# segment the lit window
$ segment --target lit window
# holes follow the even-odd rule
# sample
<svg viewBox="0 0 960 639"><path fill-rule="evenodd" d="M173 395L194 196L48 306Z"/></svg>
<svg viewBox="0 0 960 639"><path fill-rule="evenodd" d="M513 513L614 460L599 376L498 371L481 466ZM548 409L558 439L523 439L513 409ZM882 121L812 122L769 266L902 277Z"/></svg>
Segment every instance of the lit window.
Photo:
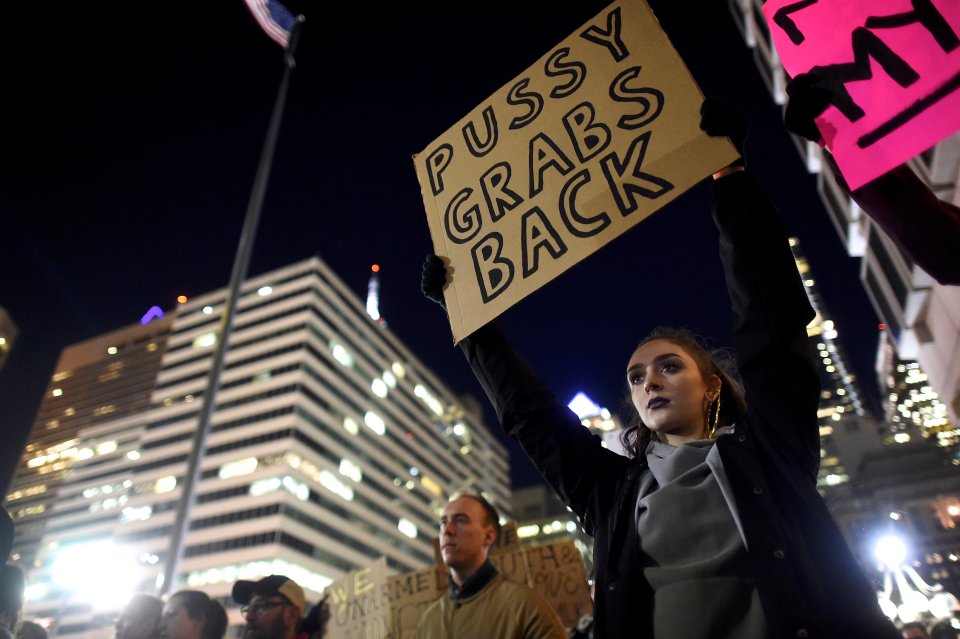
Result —
<svg viewBox="0 0 960 639"><path fill-rule="evenodd" d="M95 450L98 455L102 455L111 453L117 450L117 442L113 440L110 441L104 442L96 445Z"/></svg>
<svg viewBox="0 0 960 639"><path fill-rule="evenodd" d="M51 393L53 397L58 397L62 396L63 392L61 388L54 388Z"/></svg>
<svg viewBox="0 0 960 639"><path fill-rule="evenodd" d="M391 369L398 379L404 379L406 372L404 366L398 362L394 362L391 366Z"/></svg>
<svg viewBox="0 0 960 639"><path fill-rule="evenodd" d="M354 497L354 493L352 489L341 481L329 471L323 469L319 476L319 481L324 487L346 500L352 501Z"/></svg>
<svg viewBox="0 0 960 639"><path fill-rule="evenodd" d="M111 346L107 348L107 353L111 355L117 354L118 350L116 346Z"/></svg>
<svg viewBox="0 0 960 639"><path fill-rule="evenodd" d="M384 435L386 430L384 420L372 411L368 411L364 417L364 422L368 427L379 435Z"/></svg>
<svg viewBox="0 0 960 639"><path fill-rule="evenodd" d="M251 484L249 491L251 496L258 496L276 491L281 487L282 483L280 477L273 477L256 481Z"/></svg>
<svg viewBox="0 0 960 639"><path fill-rule="evenodd" d="M414 389L414 394L419 398L438 416L444 415L444 409L442 403L427 390L423 385L417 384Z"/></svg>
<svg viewBox="0 0 960 639"><path fill-rule="evenodd" d="M268 286L264 286L257 290L258 296L264 297L270 295L273 291L272 287Z"/></svg>
<svg viewBox="0 0 960 639"><path fill-rule="evenodd" d="M330 345L334 357L339 363L350 368L354 366L354 359L350 353L341 345L332 341Z"/></svg>
<svg viewBox="0 0 960 639"><path fill-rule="evenodd" d="M127 452L126 456L129 460L133 461L137 461L141 458L141 454L139 451L133 450L128 452Z"/></svg>
<svg viewBox="0 0 960 639"><path fill-rule="evenodd" d="M89 448L80 448L77 453L77 460L84 460L92 458L94 455L93 449Z"/></svg>
<svg viewBox="0 0 960 639"><path fill-rule="evenodd" d="M356 436L359 432L359 426L357 422L353 418L349 417L344 417L343 422L343 428L352 434Z"/></svg>
<svg viewBox="0 0 960 639"><path fill-rule="evenodd" d="M202 313L206 315L209 315L213 313L213 309L212 306L207 305L209 306L204 306L202 309Z"/></svg>
<svg viewBox="0 0 960 639"><path fill-rule="evenodd" d="M385 384L391 388L396 388L397 384L397 378L392 372L388 371L384 371L382 375L382 379Z"/></svg>
<svg viewBox="0 0 960 639"><path fill-rule="evenodd" d="M465 426L462 422L458 422L458 423L454 425L453 430L454 430L454 434L458 436L458 437L462 437L466 434L467 430Z"/></svg>
<svg viewBox="0 0 960 639"><path fill-rule="evenodd" d="M362 481L362 471L360 467L350 460L344 458L340 460L339 471L341 474L346 476L355 482L358 483Z"/></svg>
<svg viewBox="0 0 960 639"><path fill-rule="evenodd" d="M898 443L904 443L909 442L911 438L909 434L900 432L894 435L894 441Z"/></svg>
<svg viewBox="0 0 960 639"><path fill-rule="evenodd" d="M418 534L416 526L413 522L405 518L401 518L398 523L398 530L403 534L412 539L416 539Z"/></svg>
<svg viewBox="0 0 960 639"><path fill-rule="evenodd" d="M218 476L222 479L246 475L254 472L258 466L258 459L255 457L248 457L225 464L219 469Z"/></svg>
<svg viewBox="0 0 960 639"><path fill-rule="evenodd" d="M309 498L309 489L307 485L294 479L292 476L284 476L281 482L282 486L289 492L302 501L307 501Z"/></svg>
<svg viewBox="0 0 960 639"><path fill-rule="evenodd" d="M154 486L154 493L161 494L171 492L177 487L177 481L175 476L169 475L157 479Z"/></svg>
<svg viewBox="0 0 960 639"><path fill-rule="evenodd" d="M529 525L519 526L516 531L518 538L526 538L534 536L540 533L540 527L534 523Z"/></svg>
<svg viewBox="0 0 960 639"><path fill-rule="evenodd" d="M193 348L207 348L217 343L217 334L211 331L198 336L192 343Z"/></svg>
<svg viewBox="0 0 960 639"><path fill-rule="evenodd" d="M442 494L442 490L440 485L435 481L429 477L425 475L421 477L421 482L422 486L434 495L439 498Z"/></svg>
<svg viewBox="0 0 960 639"><path fill-rule="evenodd" d="M379 397L383 398L387 397L388 391L387 384L383 380L379 379L374 379L371 384L371 389L373 393Z"/></svg>
<svg viewBox="0 0 960 639"><path fill-rule="evenodd" d="M154 352L156 351L158 347L156 343L152 342L147 345L146 350L149 352Z"/></svg>
<svg viewBox="0 0 960 639"><path fill-rule="evenodd" d="M836 371L836 369L834 366L830 365L829 365L825 367L825 369L826 371L832 373Z"/></svg>

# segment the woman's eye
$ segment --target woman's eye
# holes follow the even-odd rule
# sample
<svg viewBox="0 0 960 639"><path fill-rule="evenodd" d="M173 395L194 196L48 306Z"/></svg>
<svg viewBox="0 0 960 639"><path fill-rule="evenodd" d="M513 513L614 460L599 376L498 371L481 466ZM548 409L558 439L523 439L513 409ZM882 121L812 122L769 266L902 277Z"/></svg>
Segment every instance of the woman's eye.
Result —
<svg viewBox="0 0 960 639"><path fill-rule="evenodd" d="M663 364L661 371L669 373L670 372L675 372L679 369L679 365L673 362Z"/></svg>
<svg viewBox="0 0 960 639"><path fill-rule="evenodd" d="M628 377L628 384L632 386L637 386L643 382L642 376L636 375Z"/></svg>

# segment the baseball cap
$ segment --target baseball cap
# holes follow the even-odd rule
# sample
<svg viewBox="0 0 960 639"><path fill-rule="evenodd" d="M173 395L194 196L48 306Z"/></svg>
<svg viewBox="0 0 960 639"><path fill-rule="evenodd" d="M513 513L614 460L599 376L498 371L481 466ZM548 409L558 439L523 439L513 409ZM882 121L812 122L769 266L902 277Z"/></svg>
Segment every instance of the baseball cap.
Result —
<svg viewBox="0 0 960 639"><path fill-rule="evenodd" d="M303 589L297 583L283 575L270 575L258 581L236 581L232 590L232 599L241 604L248 604L255 594L266 598L273 595L281 596L300 609L301 615L307 610L306 598Z"/></svg>

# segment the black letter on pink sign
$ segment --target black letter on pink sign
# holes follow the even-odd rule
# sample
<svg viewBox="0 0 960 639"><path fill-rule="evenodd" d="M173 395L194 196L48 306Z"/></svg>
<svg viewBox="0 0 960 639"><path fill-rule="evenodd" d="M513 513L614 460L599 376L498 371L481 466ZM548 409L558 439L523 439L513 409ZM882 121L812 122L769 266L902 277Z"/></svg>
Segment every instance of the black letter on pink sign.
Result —
<svg viewBox="0 0 960 639"><path fill-rule="evenodd" d="M635 138L622 161L613 152L601 159L601 166L608 183L610 190L616 201L621 214L624 217L636 211L638 204L636 194L648 199L655 199L674 188L668 180L640 171L652 132L648 131Z"/></svg>
<svg viewBox="0 0 960 639"><path fill-rule="evenodd" d="M800 0L800 1L783 7L776 12L772 19L788 36L793 43L797 45L801 44L805 39L804 35L789 16L789 14L796 12L817 3L819 0Z"/></svg>
<svg viewBox="0 0 960 639"><path fill-rule="evenodd" d="M442 172L448 167L453 155L453 150L450 144L444 143L431 152L426 161L432 192L434 196L439 195L443 190Z"/></svg>
<svg viewBox="0 0 960 639"><path fill-rule="evenodd" d="M550 77L560 77L566 75L571 76L567 82L553 88L550 93L551 98L562 98L573 94L579 89L586 77L587 73L586 66L580 61L564 61L571 50L567 47L563 47L552 53L545 64L544 74Z"/></svg>
<svg viewBox="0 0 960 639"><path fill-rule="evenodd" d="M629 51L621 38L621 21L620 8L617 7L607 15L607 26L605 31L597 26L591 26L580 34L582 38L605 47L610 51L615 61L620 62L629 55Z"/></svg>
<svg viewBox="0 0 960 639"><path fill-rule="evenodd" d="M485 140L479 141L474 122L469 122L462 128L463 136L469 151L476 157L481 157L487 154L496 146L498 139L498 128L495 114L492 106L488 106L482 113L486 131L485 136Z"/></svg>
<svg viewBox="0 0 960 639"><path fill-rule="evenodd" d="M871 56L890 77L902 87L910 86L919 79L919 75L910 65L894 52L877 36L862 26L852 32L853 62L834 64L814 67L808 72L822 76L821 85L833 91L832 102L850 122L854 122L863 117L865 113L861 107L855 103L844 85L853 81L869 79L873 77L870 61Z"/></svg>
<svg viewBox="0 0 960 639"><path fill-rule="evenodd" d="M865 24L867 28L879 29L900 27L915 23L919 23L930 32L944 52L948 53L960 46L960 39L930 0L912 0L913 11L882 17L868 17Z"/></svg>
<svg viewBox="0 0 960 639"><path fill-rule="evenodd" d="M489 303L507 289L511 283L514 275L514 266L510 260L502 257L503 238L500 233L492 232L481 239L471 250L475 271L483 303Z"/></svg>
<svg viewBox="0 0 960 639"><path fill-rule="evenodd" d="M538 116L542 110L544 103L543 97L538 93L534 91L526 92L522 91L529 85L529 78L523 78L511 87L506 100L508 104L514 106L527 105L528 109L526 114L513 118L508 128L514 130L522 128L534 121Z"/></svg>

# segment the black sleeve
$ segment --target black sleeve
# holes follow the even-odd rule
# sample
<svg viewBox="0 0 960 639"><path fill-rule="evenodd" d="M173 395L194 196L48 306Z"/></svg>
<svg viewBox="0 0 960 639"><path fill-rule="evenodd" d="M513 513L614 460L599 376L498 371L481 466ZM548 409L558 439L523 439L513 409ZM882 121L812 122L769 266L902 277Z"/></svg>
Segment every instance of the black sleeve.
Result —
<svg viewBox="0 0 960 639"><path fill-rule="evenodd" d="M736 172L714 182L715 220L720 232L720 252L732 308L735 347L739 369L745 388L749 419L745 422L758 440L782 462L798 466L815 478L819 464L819 434L817 411L820 389L806 328L815 316L804 289L781 221L772 204L747 172Z"/></svg>
<svg viewBox="0 0 960 639"><path fill-rule="evenodd" d="M587 532L591 535L598 522L605 520L605 514L614 498L614 489L604 490L607 481L615 483L628 463L627 459L604 448L599 437L592 435L571 410L558 402L533 370L513 349L497 326L491 323L460 342L460 346L478 380L496 411L497 417L509 436L517 440L540 473L562 499L580 518Z"/></svg>

